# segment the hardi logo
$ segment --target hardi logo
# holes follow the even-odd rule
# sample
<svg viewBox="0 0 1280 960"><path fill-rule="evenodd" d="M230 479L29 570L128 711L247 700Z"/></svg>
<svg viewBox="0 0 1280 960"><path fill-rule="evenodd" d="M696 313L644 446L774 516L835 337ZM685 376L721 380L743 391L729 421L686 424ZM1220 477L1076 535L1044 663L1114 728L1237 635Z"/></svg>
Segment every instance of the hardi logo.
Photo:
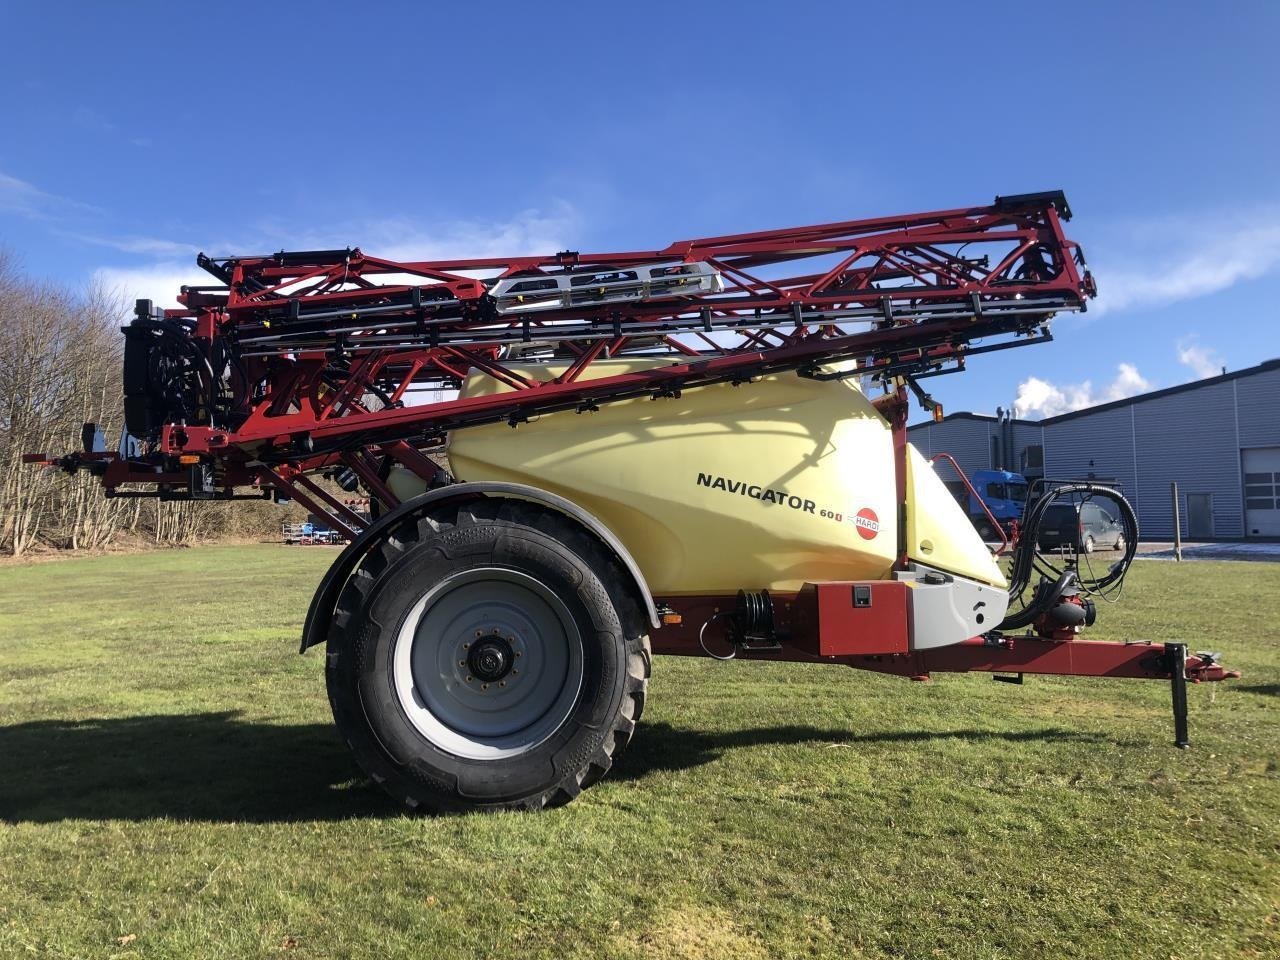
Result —
<svg viewBox="0 0 1280 960"><path fill-rule="evenodd" d="M869 540L875 538L881 529L877 514L870 508L862 508L852 519L858 534L864 539Z"/></svg>

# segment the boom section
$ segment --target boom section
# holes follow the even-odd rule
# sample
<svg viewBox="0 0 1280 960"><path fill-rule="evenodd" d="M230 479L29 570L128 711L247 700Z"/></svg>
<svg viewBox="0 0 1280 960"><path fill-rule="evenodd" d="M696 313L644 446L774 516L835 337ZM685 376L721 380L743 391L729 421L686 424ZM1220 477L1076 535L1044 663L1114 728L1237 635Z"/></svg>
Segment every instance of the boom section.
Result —
<svg viewBox="0 0 1280 960"><path fill-rule="evenodd" d="M308 472L393 443L426 450L456 429L504 420L514 425L560 409L590 412L601 404L637 397L672 397L689 388L719 382L745 383L765 374L791 370L805 376L921 377L962 369L967 355L1049 339L1048 321L1056 312L1083 310L1096 291L1079 245L1063 234L1071 212L1061 191L999 198L985 206L679 241L657 250L399 262L368 255L357 248L196 260L218 283L182 288L180 309L158 310L142 300L127 331L126 416L130 444L106 478L109 487L172 470L176 456L224 464L223 483L266 466ZM625 374L587 375L598 360L625 356L665 357L671 362ZM459 399L455 392L465 377L478 373L499 382L503 390ZM555 376L529 377L529 361L554 361Z"/></svg>

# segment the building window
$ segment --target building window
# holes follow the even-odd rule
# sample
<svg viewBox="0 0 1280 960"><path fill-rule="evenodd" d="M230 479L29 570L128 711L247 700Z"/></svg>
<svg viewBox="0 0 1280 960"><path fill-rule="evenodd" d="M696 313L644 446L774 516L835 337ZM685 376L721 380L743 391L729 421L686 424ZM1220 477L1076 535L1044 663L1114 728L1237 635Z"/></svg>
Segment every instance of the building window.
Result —
<svg viewBox="0 0 1280 960"><path fill-rule="evenodd" d="M1280 473L1246 473L1244 478L1245 482L1245 488L1246 508L1250 510L1259 509L1263 510L1280 509L1276 502L1280 497Z"/></svg>

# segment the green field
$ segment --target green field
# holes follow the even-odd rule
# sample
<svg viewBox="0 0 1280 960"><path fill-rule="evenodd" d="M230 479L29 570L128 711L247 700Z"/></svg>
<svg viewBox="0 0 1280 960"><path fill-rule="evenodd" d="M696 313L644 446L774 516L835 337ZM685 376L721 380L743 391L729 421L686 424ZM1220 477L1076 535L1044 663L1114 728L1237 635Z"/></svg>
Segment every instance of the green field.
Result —
<svg viewBox="0 0 1280 960"><path fill-rule="evenodd" d="M1186 639L1194 649L1219 649L1244 680L1191 688L1191 751L1172 748L1167 685L1130 681L1031 679L1022 688L962 675L919 684L837 668L657 659L648 710L632 747L607 780L567 807L539 815L406 817L362 778L330 725L320 654L295 652L307 599L333 551L264 546L209 548L0 568L0 957L416 957L1054 957L1277 957L1280 949L1280 564L1136 563L1120 606L1103 608L1095 637Z"/></svg>

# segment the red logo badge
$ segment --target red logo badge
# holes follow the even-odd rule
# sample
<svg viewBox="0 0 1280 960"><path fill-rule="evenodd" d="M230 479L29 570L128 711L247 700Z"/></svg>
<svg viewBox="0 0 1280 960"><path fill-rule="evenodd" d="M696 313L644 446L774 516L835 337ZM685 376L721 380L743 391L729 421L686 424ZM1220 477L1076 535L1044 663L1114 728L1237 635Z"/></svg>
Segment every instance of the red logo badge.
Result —
<svg viewBox="0 0 1280 960"><path fill-rule="evenodd" d="M861 508L853 518L853 522L858 533L863 539L869 540L875 538L881 529L877 514L870 508Z"/></svg>

